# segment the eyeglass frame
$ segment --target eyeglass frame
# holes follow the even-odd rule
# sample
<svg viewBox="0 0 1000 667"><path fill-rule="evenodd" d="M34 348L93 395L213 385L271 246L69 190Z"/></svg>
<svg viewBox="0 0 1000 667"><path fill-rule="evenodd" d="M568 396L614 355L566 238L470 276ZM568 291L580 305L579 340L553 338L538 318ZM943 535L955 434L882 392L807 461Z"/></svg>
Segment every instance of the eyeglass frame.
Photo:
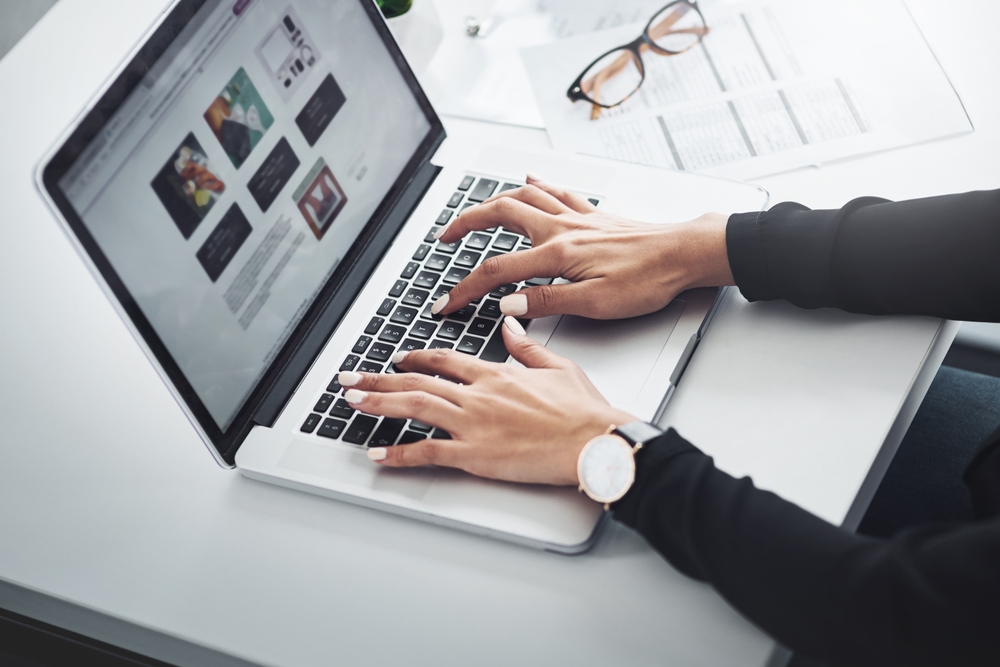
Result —
<svg viewBox="0 0 1000 667"><path fill-rule="evenodd" d="M639 89L645 81L645 66L642 56L641 49L644 45L658 54L668 56L681 54L702 43L702 39L709 29L707 22L699 7L696 0L672 0L655 12L652 16L639 37L631 42L611 49L602 54L589 63L567 90L567 97L573 102L584 101L604 109L609 109L619 106L632 97ZM583 91L582 86L584 77L595 64L612 53L625 50L631 52L638 65L641 78L635 89L620 101L610 105L594 101ZM649 32L654 20L672 6L682 4L689 5L699 16L706 29L704 34L698 36L697 41L681 51L672 51L659 46L655 42L650 36Z"/></svg>

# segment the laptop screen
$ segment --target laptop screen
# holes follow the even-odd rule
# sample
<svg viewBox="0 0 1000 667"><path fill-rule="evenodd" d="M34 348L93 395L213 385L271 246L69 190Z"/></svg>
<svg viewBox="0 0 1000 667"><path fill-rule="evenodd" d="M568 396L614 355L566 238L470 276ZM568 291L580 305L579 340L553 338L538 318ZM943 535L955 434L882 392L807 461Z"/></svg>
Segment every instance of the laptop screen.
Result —
<svg viewBox="0 0 1000 667"><path fill-rule="evenodd" d="M220 431L226 431L296 327L399 180L432 129L432 122L373 21L372 11L359 1L301 0L210 0L187 3L189 14L155 62L148 63L143 76L59 178L58 187Z"/></svg>

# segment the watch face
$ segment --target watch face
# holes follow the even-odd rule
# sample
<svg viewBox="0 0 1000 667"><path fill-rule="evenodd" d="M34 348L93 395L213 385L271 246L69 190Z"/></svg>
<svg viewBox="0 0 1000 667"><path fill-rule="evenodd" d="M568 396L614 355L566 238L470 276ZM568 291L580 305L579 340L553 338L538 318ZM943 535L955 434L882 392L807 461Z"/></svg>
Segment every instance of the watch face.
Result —
<svg viewBox="0 0 1000 667"><path fill-rule="evenodd" d="M612 502L622 497L634 481L635 465L632 449L624 439L616 435L605 435L592 439L581 453L578 466L578 473L581 485L591 498L600 502Z"/></svg>

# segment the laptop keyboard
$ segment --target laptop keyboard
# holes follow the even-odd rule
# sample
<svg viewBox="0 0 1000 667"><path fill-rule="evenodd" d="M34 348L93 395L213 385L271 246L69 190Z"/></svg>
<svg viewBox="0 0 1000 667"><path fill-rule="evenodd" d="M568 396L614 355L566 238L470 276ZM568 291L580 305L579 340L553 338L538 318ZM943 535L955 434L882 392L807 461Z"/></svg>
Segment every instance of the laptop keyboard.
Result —
<svg viewBox="0 0 1000 667"><path fill-rule="evenodd" d="M424 349L449 348L490 362L506 362L508 354L502 338L499 299L520 289L520 284L503 285L484 297L445 317L430 314L431 305L488 257L530 248L530 239L499 228L469 234L461 241L448 244L434 241L433 235L459 211L483 201L496 193L516 188L521 185L467 174L450 197L375 312L338 370L373 373L396 372L389 361L395 352ZM342 397L343 390L335 375L300 426L300 432L361 446L380 447L411 443L427 438L450 438L449 433L414 420L375 417L355 411ZM552 283L552 278L537 278L524 282L524 287Z"/></svg>

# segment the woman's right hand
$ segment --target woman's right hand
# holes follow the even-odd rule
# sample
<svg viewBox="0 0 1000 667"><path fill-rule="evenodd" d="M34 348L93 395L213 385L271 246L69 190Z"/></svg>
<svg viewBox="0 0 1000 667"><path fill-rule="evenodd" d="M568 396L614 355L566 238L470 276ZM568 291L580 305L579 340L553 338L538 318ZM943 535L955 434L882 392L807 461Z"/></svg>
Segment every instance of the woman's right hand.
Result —
<svg viewBox="0 0 1000 667"><path fill-rule="evenodd" d="M502 285L538 277L565 278L570 283L529 287L504 297L499 304L504 315L533 318L556 314L572 314L598 319L616 319L641 315L662 309L680 292L691 288L734 284L726 249L726 215L710 213L688 222L673 224L653 224L632 221L601 211L581 196L553 187L529 175L527 185L495 196L465 211L440 233L439 241L453 243L471 232L499 226L531 238L532 248L489 258L433 305L434 313L448 314L461 308Z"/></svg>

